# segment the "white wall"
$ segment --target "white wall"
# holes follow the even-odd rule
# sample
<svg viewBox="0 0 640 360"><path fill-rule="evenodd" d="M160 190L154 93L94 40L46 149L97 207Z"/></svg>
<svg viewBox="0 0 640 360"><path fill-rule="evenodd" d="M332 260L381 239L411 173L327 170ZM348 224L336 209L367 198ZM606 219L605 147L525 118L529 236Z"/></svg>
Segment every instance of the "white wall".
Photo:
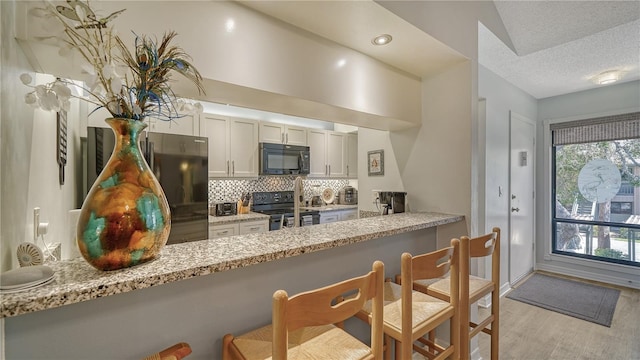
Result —
<svg viewBox="0 0 640 360"><path fill-rule="evenodd" d="M33 207L40 207L41 222L49 222L49 230L45 238L48 242L63 242L63 256L67 256L73 243L68 237L67 212L76 206L76 168L79 149L77 109L78 105L77 101L72 102L73 111L68 116L68 162L65 170L66 180L63 186L59 186L56 153L56 113L35 110L24 103L24 95L30 90L19 81L20 74L31 71L26 67L27 62L23 53L14 38L13 26L15 19L13 1L2 1L2 85L1 133L2 137L2 145L0 151L2 170L0 177L2 200L0 212L2 227L0 231L0 270L5 271L18 266L15 250L19 243L33 240Z"/></svg>
<svg viewBox="0 0 640 360"><path fill-rule="evenodd" d="M551 255L551 196L550 133L547 123L552 122L583 119L600 116L640 111L640 81L633 81L539 100L537 135L538 140L537 153L537 193L542 195L538 197L536 215L538 220L536 231L538 235L536 258L536 264L537 268L599 281L632 287L640 288L640 269L627 266L579 259L558 255Z"/></svg>
<svg viewBox="0 0 640 360"><path fill-rule="evenodd" d="M480 226L482 234L490 231L492 227L497 226L502 229L501 254L501 284L509 284L509 208L510 204L509 195L509 172L510 110L535 121L538 117L537 100L531 96L500 77L486 68L479 65L479 96L485 99L485 120L484 139L486 152L484 164L485 176L484 223ZM503 192L502 196L498 195L500 186ZM490 263L485 264L489 267Z"/></svg>
<svg viewBox="0 0 640 360"><path fill-rule="evenodd" d="M393 191L405 191L404 186L398 166L398 155L395 151L388 131L384 131L364 128L360 128L358 132L358 204L359 210L368 211L381 211L381 208L373 203L372 190ZM368 152L375 150L384 150L384 175L368 176Z"/></svg>
<svg viewBox="0 0 640 360"><path fill-rule="evenodd" d="M421 128L392 133L392 140L397 152L403 155L400 167L406 190L409 194L413 210L418 211L432 211L466 215L467 221L471 218L472 186L472 128L473 118L470 104L472 100L471 81L471 62L465 62L450 68L435 76L423 80L423 122Z"/></svg>
<svg viewBox="0 0 640 360"><path fill-rule="evenodd" d="M194 86L186 86L182 80L173 86L180 96L330 121L342 116L342 122L367 127L367 120L380 125L379 117L402 120L398 122L418 123L420 118L420 79L382 63L368 56L255 11L233 1L158 1L151 8L148 1L107 1L95 6L104 14L126 8L112 23L126 44L134 44L133 34L161 36L164 31L173 30L179 34L175 40L192 58L194 64L205 79L206 96L200 96ZM74 77L80 74L69 74L68 60L54 62L50 57L40 60L46 72ZM50 35L39 29L38 18L24 16L29 26L23 37ZM226 32L225 25L229 19L235 20L235 30ZM40 55L41 46L33 46L35 53ZM346 65L336 66L343 59Z"/></svg>

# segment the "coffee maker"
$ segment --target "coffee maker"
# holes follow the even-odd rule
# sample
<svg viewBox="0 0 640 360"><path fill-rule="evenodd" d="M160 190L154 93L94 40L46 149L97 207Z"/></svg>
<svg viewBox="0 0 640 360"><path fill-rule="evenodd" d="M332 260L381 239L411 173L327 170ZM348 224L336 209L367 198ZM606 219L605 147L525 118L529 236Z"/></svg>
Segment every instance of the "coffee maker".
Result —
<svg viewBox="0 0 640 360"><path fill-rule="evenodd" d="M406 204L406 198L407 192L384 191L379 192L380 202L383 208L383 215L395 213L401 213L405 212Z"/></svg>

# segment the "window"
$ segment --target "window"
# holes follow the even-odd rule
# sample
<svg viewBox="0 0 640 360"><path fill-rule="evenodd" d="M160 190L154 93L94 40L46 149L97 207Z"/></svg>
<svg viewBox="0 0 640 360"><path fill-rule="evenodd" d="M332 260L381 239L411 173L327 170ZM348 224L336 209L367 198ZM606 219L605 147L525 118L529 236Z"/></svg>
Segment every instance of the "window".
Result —
<svg viewBox="0 0 640 360"><path fill-rule="evenodd" d="M611 204L611 214L616 214L631 215L633 210L633 203L631 202L616 202L612 201Z"/></svg>
<svg viewBox="0 0 640 360"><path fill-rule="evenodd" d="M640 267L640 210L634 210L634 196L640 196L640 113L628 114L552 125L553 151L553 190L552 194L555 205L553 211L553 228L552 245L553 253L608 262L625 264Z"/></svg>

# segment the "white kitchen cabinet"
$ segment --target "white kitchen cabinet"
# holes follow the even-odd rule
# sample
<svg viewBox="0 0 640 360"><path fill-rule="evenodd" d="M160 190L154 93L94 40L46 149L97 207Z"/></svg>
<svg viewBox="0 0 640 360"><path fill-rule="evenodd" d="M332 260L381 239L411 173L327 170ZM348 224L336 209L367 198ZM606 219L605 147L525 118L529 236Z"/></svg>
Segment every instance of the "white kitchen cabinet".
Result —
<svg viewBox="0 0 640 360"><path fill-rule="evenodd" d="M359 209L355 208L354 209L342 210L339 212L340 217L340 221L358 219L358 210Z"/></svg>
<svg viewBox="0 0 640 360"><path fill-rule="evenodd" d="M183 135L200 136L200 120L198 115L186 115L182 117L170 120L162 120L151 117L147 119L149 124L148 129L151 132Z"/></svg>
<svg viewBox="0 0 640 360"><path fill-rule="evenodd" d="M239 229L239 234L244 235L244 234L259 233L264 233L269 231L269 220L260 220L258 221L244 222L238 223Z"/></svg>
<svg viewBox="0 0 640 360"><path fill-rule="evenodd" d="M309 129L307 133L307 138L310 149L310 172L309 176L314 177L346 177L346 151L347 147L346 134L339 132L315 129Z"/></svg>
<svg viewBox="0 0 640 360"><path fill-rule="evenodd" d="M209 145L209 177L223 178L236 177L256 177L258 173L258 122L254 120L244 119L208 114L203 114L201 123L202 133L208 137Z"/></svg>
<svg viewBox="0 0 640 360"><path fill-rule="evenodd" d="M324 177L328 176L328 171L326 159L326 131L317 129L309 129L307 133L307 141L310 148L310 170L309 177Z"/></svg>
<svg viewBox="0 0 640 360"><path fill-rule="evenodd" d="M248 221L229 223L217 225L209 224L209 238L213 239L236 235L242 235L256 233L264 233L269 231L269 224L268 220L258 220L254 221Z"/></svg>
<svg viewBox="0 0 640 360"><path fill-rule="evenodd" d="M320 224L322 224L336 222L340 221L340 216L338 212L336 211L323 211L321 212L320 213Z"/></svg>
<svg viewBox="0 0 640 360"><path fill-rule="evenodd" d="M347 134L346 137L346 176L349 178L357 178L358 174L358 134Z"/></svg>
<svg viewBox="0 0 640 360"><path fill-rule="evenodd" d="M209 238L212 239L220 238L230 236L237 235L239 230L238 225L233 223L231 224L213 225L209 225Z"/></svg>
<svg viewBox="0 0 640 360"><path fill-rule="evenodd" d="M259 139L260 142L275 143L279 143L291 145L306 146L307 144L307 128L268 122L260 122Z"/></svg>
<svg viewBox="0 0 640 360"><path fill-rule="evenodd" d="M347 176L346 169L346 153L347 147L346 134L332 131L327 131L327 155L328 173L329 177L336 177L341 178Z"/></svg>

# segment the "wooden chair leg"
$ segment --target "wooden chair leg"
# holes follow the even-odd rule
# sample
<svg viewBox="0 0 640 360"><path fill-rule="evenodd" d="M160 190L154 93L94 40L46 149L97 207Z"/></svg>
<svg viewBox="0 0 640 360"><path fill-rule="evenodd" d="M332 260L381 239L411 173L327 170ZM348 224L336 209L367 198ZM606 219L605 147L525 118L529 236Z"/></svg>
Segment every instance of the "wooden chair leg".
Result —
<svg viewBox="0 0 640 360"><path fill-rule="evenodd" d="M493 321L491 325L491 360L498 360L499 356L499 311L500 305L499 292L494 290L492 294L492 299L491 310L493 317Z"/></svg>
<svg viewBox="0 0 640 360"><path fill-rule="evenodd" d="M391 352L392 338L388 335L385 334L384 337L384 360L390 360L391 358Z"/></svg>
<svg viewBox="0 0 640 360"><path fill-rule="evenodd" d="M222 359L225 360L232 360L231 354L229 348L234 338L234 336L230 334L226 334L223 338L223 346Z"/></svg>

